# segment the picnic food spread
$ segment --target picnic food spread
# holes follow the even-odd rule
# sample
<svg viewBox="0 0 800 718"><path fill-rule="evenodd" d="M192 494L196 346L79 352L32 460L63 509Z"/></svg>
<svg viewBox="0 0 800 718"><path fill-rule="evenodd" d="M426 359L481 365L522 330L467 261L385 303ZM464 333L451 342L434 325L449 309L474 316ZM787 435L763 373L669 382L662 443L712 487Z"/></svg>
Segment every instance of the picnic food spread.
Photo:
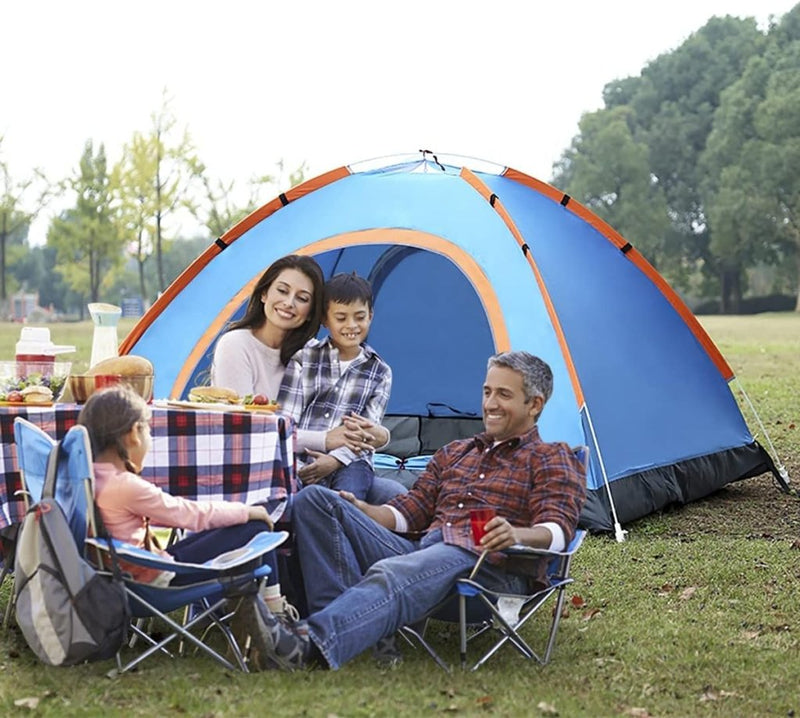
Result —
<svg viewBox="0 0 800 718"><path fill-rule="evenodd" d="M257 410L275 411L279 410L279 405L262 394L248 394L242 397L235 391L225 387L213 386L198 386L190 389L188 397L190 403L209 404L221 404Z"/></svg>
<svg viewBox="0 0 800 718"><path fill-rule="evenodd" d="M193 402L235 404L242 403L238 393L230 389L224 387L208 386L199 386L191 389L189 393L189 401Z"/></svg>

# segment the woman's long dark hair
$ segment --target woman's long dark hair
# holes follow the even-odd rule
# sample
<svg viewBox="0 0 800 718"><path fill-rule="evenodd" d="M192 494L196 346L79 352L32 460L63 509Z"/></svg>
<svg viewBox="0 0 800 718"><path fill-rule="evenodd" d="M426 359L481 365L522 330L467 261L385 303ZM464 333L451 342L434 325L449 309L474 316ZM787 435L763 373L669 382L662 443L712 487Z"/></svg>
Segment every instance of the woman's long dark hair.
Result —
<svg viewBox="0 0 800 718"><path fill-rule="evenodd" d="M262 294L267 291L283 270L296 269L309 278L313 286L312 306L307 319L301 326L288 332L281 346L280 355L281 363L286 366L290 358L312 337L318 332L322 316L322 309L324 278L323 273L319 265L312 257L300 255L287 255L275 261L262 275L253 290L244 316L230 325L226 331L243 328L257 329L263 326L266 321L261 299Z"/></svg>

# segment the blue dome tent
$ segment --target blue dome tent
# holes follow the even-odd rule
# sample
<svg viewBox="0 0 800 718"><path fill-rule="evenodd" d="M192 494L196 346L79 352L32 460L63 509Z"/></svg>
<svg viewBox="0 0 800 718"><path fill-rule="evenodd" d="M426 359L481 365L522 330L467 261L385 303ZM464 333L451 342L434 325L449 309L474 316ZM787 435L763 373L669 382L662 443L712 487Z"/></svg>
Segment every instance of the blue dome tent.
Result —
<svg viewBox="0 0 800 718"><path fill-rule="evenodd" d="M343 167L293 188L244 219L210 246L161 296L128 335L120 351L149 357L156 368L155 397L181 398L207 375L215 340L228 322L241 314L256 280L271 261L293 252L315 256L326 274L355 271L371 280L375 295L375 316L369 340L393 368L394 384L387 414L420 417L480 417L481 389L488 357L499 350L526 350L543 358L553 367L555 390L539 421L542 438L590 446L589 498L580 523L593 531L614 531L621 541L622 525L672 504L683 504L706 495L731 482L770 471L779 477L771 457L751 435L729 385L734 373L691 312L635 248L590 211L555 188L512 169L470 161L472 169L425 154L389 165Z"/></svg>

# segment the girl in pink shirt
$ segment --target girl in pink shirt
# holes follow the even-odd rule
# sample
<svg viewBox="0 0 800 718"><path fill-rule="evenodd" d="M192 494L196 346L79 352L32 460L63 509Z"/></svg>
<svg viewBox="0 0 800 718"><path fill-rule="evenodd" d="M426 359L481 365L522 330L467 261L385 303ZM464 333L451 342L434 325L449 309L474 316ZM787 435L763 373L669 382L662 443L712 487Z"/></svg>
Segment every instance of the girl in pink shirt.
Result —
<svg viewBox="0 0 800 718"><path fill-rule="evenodd" d="M242 546L259 532L272 530L272 521L265 506L225 501L193 501L170 495L139 475L144 459L151 447L149 407L141 397L126 386L115 386L93 394L81 410L77 421L86 427L91 441L95 476L95 502L107 531L114 538L184 562L201 563L225 552ZM163 550L159 548L149 529L150 522L157 526L185 529L195 533ZM128 564L125 568L140 582L165 581L172 577L161 572ZM185 574L171 580L171 585L194 582L198 578ZM266 558L273 570L270 575L273 584L278 580L273 551Z"/></svg>

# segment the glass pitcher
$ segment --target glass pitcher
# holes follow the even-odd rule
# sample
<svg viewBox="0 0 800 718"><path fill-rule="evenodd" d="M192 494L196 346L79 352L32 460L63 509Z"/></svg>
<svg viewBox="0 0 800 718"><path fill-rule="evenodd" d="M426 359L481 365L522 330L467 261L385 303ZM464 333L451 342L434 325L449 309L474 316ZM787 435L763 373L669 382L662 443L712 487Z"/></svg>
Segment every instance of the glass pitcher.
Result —
<svg viewBox="0 0 800 718"><path fill-rule="evenodd" d="M90 363L90 368L102 360L118 356L118 346L117 327L121 314L121 307L104 303L89 303L88 308L94 324Z"/></svg>

